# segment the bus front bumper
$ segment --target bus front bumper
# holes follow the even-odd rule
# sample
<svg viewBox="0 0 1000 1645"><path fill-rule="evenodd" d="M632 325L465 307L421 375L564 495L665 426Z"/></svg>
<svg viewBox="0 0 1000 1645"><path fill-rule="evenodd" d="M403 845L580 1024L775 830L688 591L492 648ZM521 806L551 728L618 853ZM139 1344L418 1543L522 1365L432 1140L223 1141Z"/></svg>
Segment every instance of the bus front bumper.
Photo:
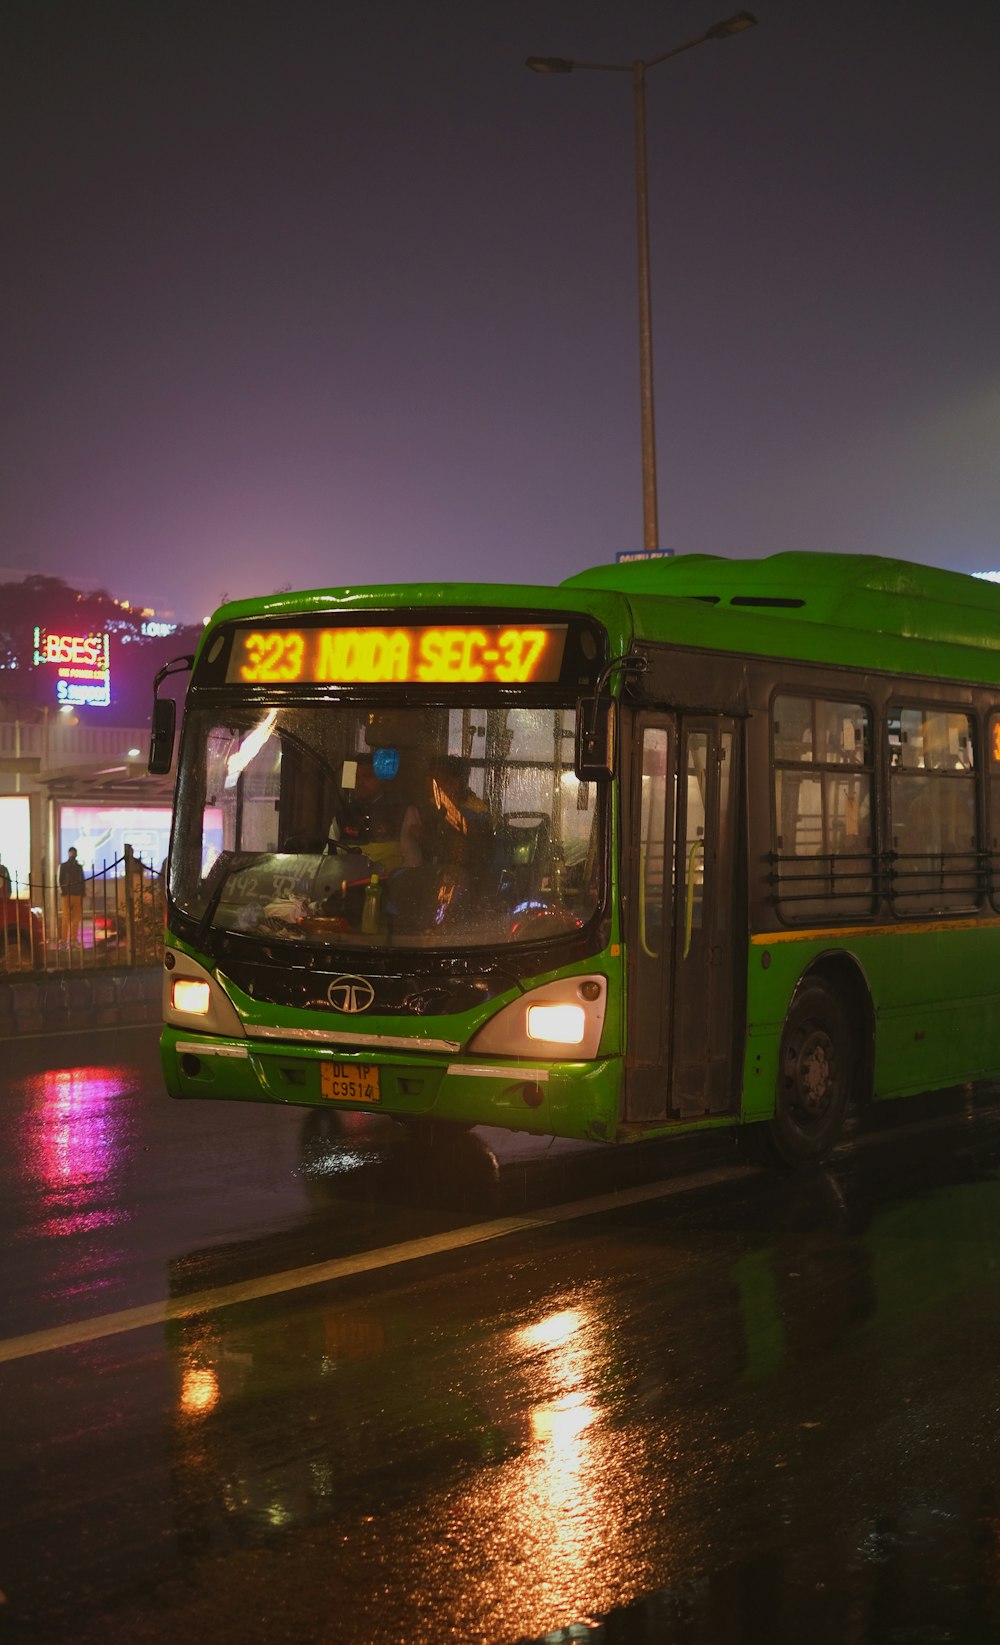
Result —
<svg viewBox="0 0 1000 1645"><path fill-rule="evenodd" d="M161 1033L161 1054L167 1091L175 1098L267 1102L303 1107L381 1113L400 1120L427 1117L471 1125L481 1124L582 1140L611 1141L618 1127L622 1066L619 1056L578 1062L529 1062L512 1059L381 1051L377 1056L280 1042L195 1034L167 1026Z"/></svg>

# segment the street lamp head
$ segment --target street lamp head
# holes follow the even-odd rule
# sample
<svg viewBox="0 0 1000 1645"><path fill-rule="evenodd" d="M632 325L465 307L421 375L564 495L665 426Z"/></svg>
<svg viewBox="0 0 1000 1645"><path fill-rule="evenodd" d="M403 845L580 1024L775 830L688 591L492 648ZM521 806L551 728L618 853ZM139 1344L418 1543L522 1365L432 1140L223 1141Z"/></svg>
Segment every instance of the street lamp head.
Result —
<svg viewBox="0 0 1000 1645"><path fill-rule="evenodd" d="M705 39L722 39L740 33L757 25L757 18L753 13L747 10L743 10L726 19L719 21L708 28L705 33Z"/></svg>
<svg viewBox="0 0 1000 1645"><path fill-rule="evenodd" d="M525 61L525 66L535 72L543 74L567 74L572 72L574 67L574 61L555 57L539 57L529 56Z"/></svg>

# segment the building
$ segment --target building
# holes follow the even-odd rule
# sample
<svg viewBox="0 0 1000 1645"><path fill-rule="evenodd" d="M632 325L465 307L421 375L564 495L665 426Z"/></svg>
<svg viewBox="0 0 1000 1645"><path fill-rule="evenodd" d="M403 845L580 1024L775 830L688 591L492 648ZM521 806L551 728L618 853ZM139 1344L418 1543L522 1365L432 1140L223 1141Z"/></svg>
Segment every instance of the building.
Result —
<svg viewBox="0 0 1000 1645"><path fill-rule="evenodd" d="M81 724L74 716L55 712L30 721L8 714L0 704L0 856L10 873L16 891L31 892L32 901L44 903L58 881L58 867L73 845L87 874L113 869L127 842L146 863L158 866L166 856L172 811L173 779L146 774L149 729Z"/></svg>
<svg viewBox="0 0 1000 1645"><path fill-rule="evenodd" d="M58 867L72 844L87 874L113 868L127 842L145 862L158 866L168 851L173 778L150 777L146 770L153 682L157 670L172 657L193 651L199 633L101 595L84 595L59 579L33 577L0 586L0 855L17 888L41 903L58 881Z"/></svg>

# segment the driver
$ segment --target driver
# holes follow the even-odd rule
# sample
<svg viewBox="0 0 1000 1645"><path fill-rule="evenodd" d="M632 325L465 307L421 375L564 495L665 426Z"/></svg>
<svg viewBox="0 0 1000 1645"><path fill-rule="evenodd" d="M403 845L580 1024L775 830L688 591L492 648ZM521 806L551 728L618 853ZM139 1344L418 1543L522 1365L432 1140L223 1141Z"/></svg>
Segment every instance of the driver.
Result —
<svg viewBox="0 0 1000 1645"><path fill-rule="evenodd" d="M421 816L417 805L407 802L404 795L395 793L391 785L379 779L375 772L372 753L361 753L356 758L356 762L345 761L345 778L349 775L350 764L355 763L353 788L345 784L347 805L341 817L338 845L358 848L384 876L401 867L418 867L423 861Z"/></svg>

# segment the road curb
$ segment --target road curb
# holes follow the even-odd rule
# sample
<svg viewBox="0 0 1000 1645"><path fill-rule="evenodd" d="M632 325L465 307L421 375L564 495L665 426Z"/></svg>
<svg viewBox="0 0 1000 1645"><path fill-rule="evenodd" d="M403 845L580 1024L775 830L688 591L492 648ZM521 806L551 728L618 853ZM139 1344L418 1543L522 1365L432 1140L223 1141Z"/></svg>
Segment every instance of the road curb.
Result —
<svg viewBox="0 0 1000 1645"><path fill-rule="evenodd" d="M90 973L59 973L0 980L0 1040L75 1029L124 1026L159 1022L161 1018L162 966L100 969Z"/></svg>

